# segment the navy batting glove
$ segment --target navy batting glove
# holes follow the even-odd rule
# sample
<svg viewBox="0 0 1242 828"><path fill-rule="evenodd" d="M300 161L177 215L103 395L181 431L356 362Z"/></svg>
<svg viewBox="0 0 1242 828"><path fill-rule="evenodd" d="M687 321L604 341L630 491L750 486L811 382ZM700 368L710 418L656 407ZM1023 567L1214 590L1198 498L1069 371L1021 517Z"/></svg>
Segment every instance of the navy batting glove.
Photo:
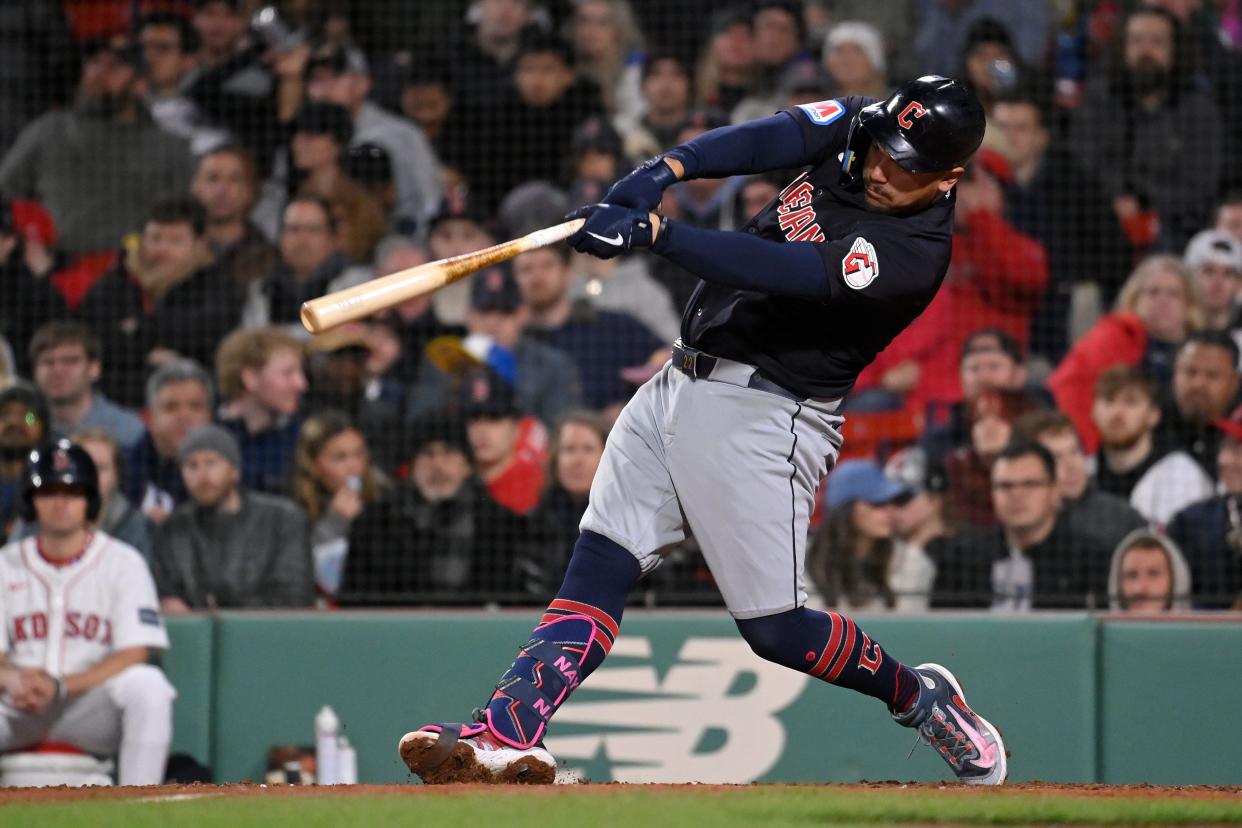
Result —
<svg viewBox="0 0 1242 828"><path fill-rule="evenodd" d="M657 156L645 162L616 183L609 189L604 198L604 203L641 209L645 212L656 211L661 203L663 192L666 188L677 181L675 174L664 160L664 156Z"/></svg>
<svg viewBox="0 0 1242 828"><path fill-rule="evenodd" d="M566 215L566 219L587 218L584 226L567 239L567 243L576 251L590 254L602 259L610 259L637 248L649 248L653 241L649 211L602 203L580 207Z"/></svg>

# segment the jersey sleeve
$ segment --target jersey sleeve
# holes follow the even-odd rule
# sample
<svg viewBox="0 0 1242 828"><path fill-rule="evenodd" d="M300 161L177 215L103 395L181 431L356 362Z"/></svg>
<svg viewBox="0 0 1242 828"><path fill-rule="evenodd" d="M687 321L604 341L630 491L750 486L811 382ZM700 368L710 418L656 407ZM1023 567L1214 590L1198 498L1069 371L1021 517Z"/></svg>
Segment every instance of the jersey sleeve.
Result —
<svg viewBox="0 0 1242 828"><path fill-rule="evenodd" d="M146 563L138 552L113 540L114 548L109 551L120 559L114 570L117 576L113 584L113 608L111 617L114 650L143 646L158 649L168 649L169 641L160 611L154 581Z"/></svg>
<svg viewBox="0 0 1242 828"><path fill-rule="evenodd" d="M934 292L935 284L930 275L943 272L947 265L948 245L922 244L917 236L906 236L882 231L879 227L863 227L841 239L813 243L825 265L828 300L834 302L880 303L895 306L917 304L920 310Z"/></svg>
<svg viewBox="0 0 1242 828"><path fill-rule="evenodd" d="M817 166L843 152L845 148L851 122L855 114L863 107L873 102L873 98L854 96L845 97L798 105L786 110L792 116L802 130L805 154L810 164Z"/></svg>

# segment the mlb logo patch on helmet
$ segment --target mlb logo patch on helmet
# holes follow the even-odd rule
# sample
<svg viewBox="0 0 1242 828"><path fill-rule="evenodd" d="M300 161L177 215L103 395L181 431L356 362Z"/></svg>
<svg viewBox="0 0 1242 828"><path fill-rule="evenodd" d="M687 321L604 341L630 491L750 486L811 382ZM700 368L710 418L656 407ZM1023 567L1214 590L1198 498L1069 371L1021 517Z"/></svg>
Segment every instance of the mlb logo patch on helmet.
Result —
<svg viewBox="0 0 1242 828"><path fill-rule="evenodd" d="M855 289L863 289L872 283L878 276L879 269L878 260L874 246L864 238L860 236L854 242L849 253L842 259L842 275L844 280L849 287Z"/></svg>
<svg viewBox="0 0 1242 828"><path fill-rule="evenodd" d="M801 104L797 107L804 111L813 122L819 125L827 125L832 123L845 112L845 107L840 101L833 99L813 103Z"/></svg>

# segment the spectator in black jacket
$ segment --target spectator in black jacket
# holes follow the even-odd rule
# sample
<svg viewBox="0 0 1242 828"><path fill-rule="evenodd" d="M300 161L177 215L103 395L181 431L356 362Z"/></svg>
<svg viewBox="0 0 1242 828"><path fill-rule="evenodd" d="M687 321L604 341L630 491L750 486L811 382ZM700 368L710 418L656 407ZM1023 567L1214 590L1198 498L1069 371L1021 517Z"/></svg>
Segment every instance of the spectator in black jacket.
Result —
<svg viewBox="0 0 1242 828"><path fill-rule="evenodd" d="M149 211L139 246L92 286L79 308L80 317L99 334L109 367L100 384L103 391L116 402L135 409L142 405L145 379L151 369L179 358L190 358L205 364L211 363L217 343L237 324L241 298L231 281L213 269L205 238L206 217L202 206L189 197L175 197L156 202Z"/></svg>
<svg viewBox="0 0 1242 828"><path fill-rule="evenodd" d="M410 478L376 503L368 505L352 524L339 597L341 605L380 604L518 602L538 603L548 597L550 585L543 561L550 543L549 533L539 530L540 523L505 510L490 498L483 483L472 473L463 423L437 416L420 422L414 429Z"/></svg>
<svg viewBox="0 0 1242 828"><path fill-rule="evenodd" d="M963 532L940 553L933 592L932 607L990 607L1001 611L1106 607L1107 571L1111 550L1072 530L1058 516L1060 500L1056 479L1056 461L1048 450L1037 443L1021 441L1010 444L997 458L992 467L993 500L999 527Z"/></svg>
<svg viewBox="0 0 1242 828"><path fill-rule="evenodd" d="M1240 384L1238 370L1239 348L1230 335L1221 331L1199 331L1190 334L1177 352L1173 367L1172 398L1164 407L1156 438L1162 445L1188 452L1209 476L1215 477L1222 434L1213 423L1225 417L1237 400Z"/></svg>
<svg viewBox="0 0 1242 828"><path fill-rule="evenodd" d="M1218 455L1218 465L1221 494L1188 507L1175 515L1168 528L1168 535L1181 549L1189 565L1194 603L1204 609L1242 609L1242 501L1242 407L1238 407L1228 418L1216 421L1216 427L1223 434Z"/></svg>

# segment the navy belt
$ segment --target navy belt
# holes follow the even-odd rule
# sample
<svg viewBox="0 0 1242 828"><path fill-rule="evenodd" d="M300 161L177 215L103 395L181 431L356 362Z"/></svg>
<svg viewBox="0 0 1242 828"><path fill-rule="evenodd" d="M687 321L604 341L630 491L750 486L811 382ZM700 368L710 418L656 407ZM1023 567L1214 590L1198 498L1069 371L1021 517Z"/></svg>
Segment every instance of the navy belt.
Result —
<svg viewBox="0 0 1242 828"><path fill-rule="evenodd" d="M672 366L694 380L710 378L722 359L685 345L679 339L672 345ZM765 378L757 370L753 370L745 386L770 393L798 402L804 401L804 397Z"/></svg>

